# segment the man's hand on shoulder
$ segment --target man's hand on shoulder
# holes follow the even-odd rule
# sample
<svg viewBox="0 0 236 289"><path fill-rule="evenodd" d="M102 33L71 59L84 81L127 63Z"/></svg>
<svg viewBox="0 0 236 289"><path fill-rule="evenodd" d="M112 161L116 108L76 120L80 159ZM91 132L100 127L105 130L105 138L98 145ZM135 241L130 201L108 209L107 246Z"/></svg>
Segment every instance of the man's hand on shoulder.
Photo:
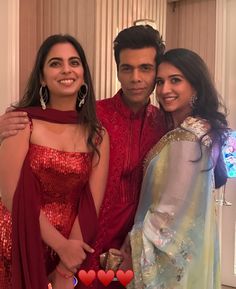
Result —
<svg viewBox="0 0 236 289"><path fill-rule="evenodd" d="M0 116L0 144L4 139L17 134L19 130L20 130L24 129L29 122L29 120L26 112L18 111L12 111L12 108L8 108L6 111L6 113Z"/></svg>

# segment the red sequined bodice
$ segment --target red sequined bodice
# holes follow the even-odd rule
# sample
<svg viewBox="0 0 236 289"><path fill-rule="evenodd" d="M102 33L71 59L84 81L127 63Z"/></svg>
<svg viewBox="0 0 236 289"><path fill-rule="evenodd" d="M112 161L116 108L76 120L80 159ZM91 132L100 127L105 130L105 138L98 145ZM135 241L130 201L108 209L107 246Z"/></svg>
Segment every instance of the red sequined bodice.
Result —
<svg viewBox="0 0 236 289"><path fill-rule="evenodd" d="M29 151L30 157L30 164L34 173L38 179L41 185L41 200L42 208L49 220L64 236L68 237L71 227L78 212L77 209L80 195L85 185L88 181L91 167L92 153L66 152L55 149L37 145L31 144Z"/></svg>

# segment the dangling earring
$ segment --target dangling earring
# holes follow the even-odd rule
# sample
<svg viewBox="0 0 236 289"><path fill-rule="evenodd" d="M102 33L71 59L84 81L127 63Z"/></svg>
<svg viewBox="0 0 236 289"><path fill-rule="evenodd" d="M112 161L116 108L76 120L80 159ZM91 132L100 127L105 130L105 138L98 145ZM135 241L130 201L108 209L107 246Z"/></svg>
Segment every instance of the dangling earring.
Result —
<svg viewBox="0 0 236 289"><path fill-rule="evenodd" d="M196 107L197 99L198 101L198 96L197 95L193 95L190 100L190 104L191 108L195 109L194 108Z"/></svg>
<svg viewBox="0 0 236 289"><path fill-rule="evenodd" d="M48 94L46 86L42 86L41 84L39 91L40 99L40 103L43 110L47 109L46 108L46 104L48 101ZM43 90L44 88L44 92Z"/></svg>
<svg viewBox="0 0 236 289"><path fill-rule="evenodd" d="M78 105L80 109L83 105L84 105L86 97L88 93L88 85L85 83L80 87L80 91L79 89L77 100L78 98Z"/></svg>

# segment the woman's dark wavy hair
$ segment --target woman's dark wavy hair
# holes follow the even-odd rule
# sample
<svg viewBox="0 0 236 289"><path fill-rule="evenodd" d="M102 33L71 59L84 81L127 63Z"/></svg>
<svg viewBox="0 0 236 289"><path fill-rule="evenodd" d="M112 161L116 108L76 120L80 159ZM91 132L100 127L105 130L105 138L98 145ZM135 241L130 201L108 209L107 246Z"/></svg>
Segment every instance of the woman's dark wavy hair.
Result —
<svg viewBox="0 0 236 289"><path fill-rule="evenodd" d="M40 106L39 90L41 85L40 81L43 74L43 68L48 54L52 47L57 44L64 43L70 43L75 49L80 57L84 71L84 80L88 87L88 91L85 103L79 108L77 100L76 109L79 113L79 117L80 123L84 124L88 127L89 133L87 141L88 146L100 156L100 154L97 148L97 144L101 142L102 138L102 129L97 119L95 105L95 96L90 72L84 51L81 45L75 38L68 34L64 35L59 34L55 34L50 36L43 42L38 51L33 69L30 75L23 97L19 102L17 106L18 107ZM49 99L50 97L50 92L48 91Z"/></svg>
<svg viewBox="0 0 236 289"><path fill-rule="evenodd" d="M219 144L221 148L224 144L228 135L228 124L226 118L226 109L222 102L221 98L217 91L213 82L206 64L198 54L190 50L182 48L175 49L168 50L159 60L159 63L167 62L174 66L182 72L184 76L196 91L197 98L192 111L192 116L200 117L207 120L210 124L213 137L213 144L215 143ZM227 177L222 155L220 154L215 167L215 187L218 188L226 183ZM165 113L167 124L170 127L173 123L170 113Z"/></svg>

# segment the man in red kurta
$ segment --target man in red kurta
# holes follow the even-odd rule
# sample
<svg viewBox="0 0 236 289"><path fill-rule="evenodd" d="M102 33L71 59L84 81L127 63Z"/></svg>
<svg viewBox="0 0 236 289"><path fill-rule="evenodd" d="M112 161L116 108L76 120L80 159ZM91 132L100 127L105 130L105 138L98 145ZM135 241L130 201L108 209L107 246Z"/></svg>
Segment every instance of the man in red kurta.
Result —
<svg viewBox="0 0 236 289"><path fill-rule="evenodd" d="M116 62L117 66L118 78L121 84L121 88L114 97L102 100L97 102L97 114L102 124L107 130L110 137L110 162L108 183L103 203L100 212L98 234L94 247L96 252L90 257L88 268L99 270L99 254L107 251L111 248L120 249L128 233L132 227L138 203L143 174L143 161L146 154L159 140L166 132L162 116L158 108L150 104L150 96L154 89L155 85L157 64L157 60L164 50L164 46L158 32L149 26L134 26L120 32L114 42L114 49ZM118 282L113 282L107 287L103 286L97 279L90 288L125 288Z"/></svg>
<svg viewBox="0 0 236 289"><path fill-rule="evenodd" d="M106 192L99 216L99 230L97 242L101 245L103 252L107 251L111 248L115 248L120 249L127 234L131 230L139 198L139 194L141 186L143 169L142 165L145 155L160 138L164 133L163 122L158 109L149 103L145 105L136 113L131 110L122 100L122 90L119 90L115 97L97 102L97 114L103 125L108 131L110 138L110 148L111 152L110 157L109 177Z"/></svg>

